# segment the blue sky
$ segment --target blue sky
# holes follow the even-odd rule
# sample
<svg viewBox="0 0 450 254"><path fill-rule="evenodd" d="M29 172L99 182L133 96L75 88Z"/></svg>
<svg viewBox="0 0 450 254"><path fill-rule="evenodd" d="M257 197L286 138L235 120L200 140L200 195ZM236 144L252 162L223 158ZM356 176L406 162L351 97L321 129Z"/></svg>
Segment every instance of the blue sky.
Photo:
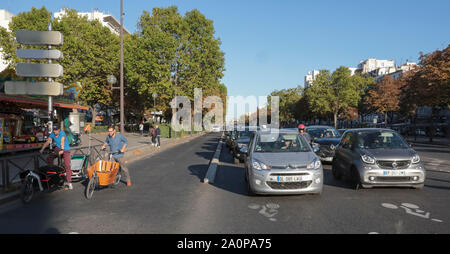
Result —
<svg viewBox="0 0 450 254"><path fill-rule="evenodd" d="M196 8L208 18L214 21L216 36L222 40L222 49L226 55L226 72L222 81L228 88L228 96L264 96L276 89L291 88L304 84L304 77L308 71L315 69L328 69L333 71L340 66L356 67L360 60L370 58L395 60L398 65L406 61L417 61L420 51L429 52L446 47L450 42L450 0L434 0L420 1L406 0L402 1L382 0L373 1L299 0L167 0L124 0L124 25L130 31L135 33L137 20L144 10L150 11L155 7L178 6L181 14ZM80 0L76 1L56 0L2 0L0 7L8 10L15 14L45 5L48 10L55 12L64 6L85 12L97 8L101 11L112 14L119 20L120 0Z"/></svg>

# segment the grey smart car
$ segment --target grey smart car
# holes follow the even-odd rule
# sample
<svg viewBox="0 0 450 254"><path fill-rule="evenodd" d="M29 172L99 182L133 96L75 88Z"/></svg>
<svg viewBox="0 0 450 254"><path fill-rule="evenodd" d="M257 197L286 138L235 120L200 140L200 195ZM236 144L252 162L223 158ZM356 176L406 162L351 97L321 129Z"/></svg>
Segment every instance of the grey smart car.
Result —
<svg viewBox="0 0 450 254"><path fill-rule="evenodd" d="M412 187L420 189L423 188L426 175L424 166L417 152L410 147L398 133L389 129L369 128L367 129L352 129L345 132L333 158L332 169L333 175L336 179L340 179L344 177L352 180L355 184L356 190L360 187L367 188L378 186L399 186Z"/></svg>
<svg viewBox="0 0 450 254"><path fill-rule="evenodd" d="M312 193L321 194L323 189L323 169L320 160L303 136L296 130L279 129L258 130L252 137L248 146L241 149L245 154L245 160L246 178L249 195L258 194L299 194Z"/></svg>

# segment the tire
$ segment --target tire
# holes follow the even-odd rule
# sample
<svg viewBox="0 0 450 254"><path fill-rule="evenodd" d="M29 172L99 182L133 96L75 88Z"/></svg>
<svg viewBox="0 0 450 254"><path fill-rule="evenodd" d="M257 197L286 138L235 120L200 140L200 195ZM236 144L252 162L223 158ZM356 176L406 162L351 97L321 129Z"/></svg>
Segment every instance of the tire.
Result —
<svg viewBox="0 0 450 254"><path fill-rule="evenodd" d="M247 181L247 192L248 196L256 196L256 195L255 193L251 187L250 183L251 182Z"/></svg>
<svg viewBox="0 0 450 254"><path fill-rule="evenodd" d="M96 180L98 180L94 177L92 177L89 181L87 186L86 189L86 198L90 200L92 198L94 190L95 190L96 186Z"/></svg>
<svg viewBox="0 0 450 254"><path fill-rule="evenodd" d="M354 184L355 191L356 190L358 190L363 189L363 188L360 177L359 173L355 167L352 167L351 170L351 179Z"/></svg>
<svg viewBox="0 0 450 254"><path fill-rule="evenodd" d="M335 160L333 160L332 165L332 173L334 178L338 180L340 180L342 177L341 173L338 170L336 165L335 164Z"/></svg>
<svg viewBox="0 0 450 254"><path fill-rule="evenodd" d="M24 204L29 204L31 201L34 195L34 191L33 180L32 178L28 177L24 183L21 188L21 199Z"/></svg>

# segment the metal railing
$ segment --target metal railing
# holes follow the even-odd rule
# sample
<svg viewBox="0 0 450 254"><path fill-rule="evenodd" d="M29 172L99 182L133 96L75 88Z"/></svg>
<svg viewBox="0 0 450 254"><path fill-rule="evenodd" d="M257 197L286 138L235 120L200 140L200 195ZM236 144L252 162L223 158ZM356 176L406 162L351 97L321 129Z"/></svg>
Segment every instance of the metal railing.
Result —
<svg viewBox="0 0 450 254"><path fill-rule="evenodd" d="M0 166L2 179L1 183L1 187L6 191L13 182L19 175L22 171L33 169L31 170L36 170L40 167L42 162L47 166L47 160L46 156L37 151L33 151L25 154L13 155L8 155L0 156ZM96 162L96 158L101 158L103 157L99 150L102 145L94 145L92 146L87 146L83 147L71 148L71 155L89 155L88 167L89 166ZM10 179L11 171L13 167L15 176Z"/></svg>

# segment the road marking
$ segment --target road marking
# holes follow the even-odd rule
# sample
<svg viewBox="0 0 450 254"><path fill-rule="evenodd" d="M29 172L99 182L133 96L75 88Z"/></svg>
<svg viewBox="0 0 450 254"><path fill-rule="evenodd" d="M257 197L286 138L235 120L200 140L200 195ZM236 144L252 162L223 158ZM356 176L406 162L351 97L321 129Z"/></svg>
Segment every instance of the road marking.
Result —
<svg viewBox="0 0 450 254"><path fill-rule="evenodd" d="M257 210L260 209L258 213L267 218L271 221L274 222L275 222L278 220L274 217L278 214L278 210L280 207L280 205L273 203L269 203L265 205L260 206L262 205L251 203L248 207L253 210Z"/></svg>
<svg viewBox="0 0 450 254"><path fill-rule="evenodd" d="M393 204L387 203L382 203L381 205L386 208L391 209L396 209L400 208L404 209L407 214L413 215L421 218L430 219L430 212L426 212L422 210L420 210L418 205L413 204L409 203L403 203L399 206ZM431 219L432 221L439 222L443 222L442 220L436 219Z"/></svg>

